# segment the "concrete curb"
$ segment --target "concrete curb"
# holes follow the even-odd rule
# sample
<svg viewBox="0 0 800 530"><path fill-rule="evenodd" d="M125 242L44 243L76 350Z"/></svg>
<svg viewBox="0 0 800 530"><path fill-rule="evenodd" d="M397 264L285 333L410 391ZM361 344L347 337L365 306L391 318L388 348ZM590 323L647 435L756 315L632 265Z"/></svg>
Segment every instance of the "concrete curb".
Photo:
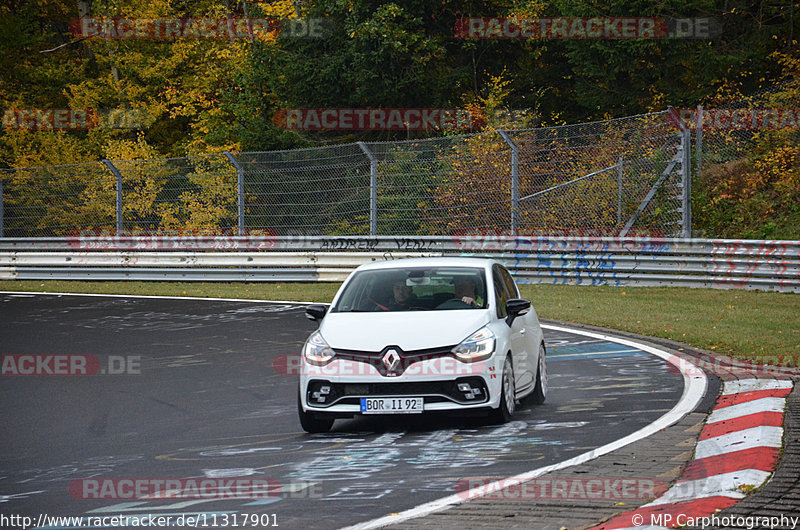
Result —
<svg viewBox="0 0 800 530"><path fill-rule="evenodd" d="M784 530L800 528L800 419L800 385L795 385L795 389L788 399L788 404L784 419L784 448L777 468L769 482L753 494L747 497L730 508L713 515L711 527L729 529L740 529L750 527L760 527Z"/></svg>
<svg viewBox="0 0 800 530"><path fill-rule="evenodd" d="M772 379L740 379L726 382L715 408L706 420L694 452L694 459L685 466L679 479L660 497L636 510L622 514L595 528L599 530L634 528L644 525L660 528L683 526L732 506L745 497L747 492L762 486L769 478L776 467L783 438L783 410L793 385L792 381Z"/></svg>

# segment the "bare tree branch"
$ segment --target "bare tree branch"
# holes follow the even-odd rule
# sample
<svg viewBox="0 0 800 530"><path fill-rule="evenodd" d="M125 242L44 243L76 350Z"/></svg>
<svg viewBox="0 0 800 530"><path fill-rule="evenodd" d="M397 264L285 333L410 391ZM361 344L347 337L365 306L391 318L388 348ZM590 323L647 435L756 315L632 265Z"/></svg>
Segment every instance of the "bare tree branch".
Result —
<svg viewBox="0 0 800 530"><path fill-rule="evenodd" d="M65 47L73 45L78 43L91 37L92 36L85 36L69 42L60 45L52 49L44 50L39 51L40 54L53 52Z"/></svg>

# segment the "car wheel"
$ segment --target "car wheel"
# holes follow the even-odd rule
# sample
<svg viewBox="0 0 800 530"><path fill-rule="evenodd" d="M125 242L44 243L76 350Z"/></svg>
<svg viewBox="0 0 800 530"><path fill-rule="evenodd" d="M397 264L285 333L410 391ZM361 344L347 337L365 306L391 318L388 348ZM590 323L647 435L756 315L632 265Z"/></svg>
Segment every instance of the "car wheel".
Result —
<svg viewBox="0 0 800 530"><path fill-rule="evenodd" d="M546 361L546 350L544 344L540 344L539 351L539 357L537 369L536 384L534 389L530 396L530 402L534 404L541 404L545 401L548 389L548 381Z"/></svg>
<svg viewBox="0 0 800 530"><path fill-rule="evenodd" d="M334 422L334 418L321 418L317 415L303 410L299 391L298 393L298 414L302 428L309 433L324 433L330 431Z"/></svg>
<svg viewBox="0 0 800 530"><path fill-rule="evenodd" d="M495 423L505 423L511 420L514 414L516 406L516 395L515 382L513 366L508 355L504 362L502 377L501 394L500 404L498 408L491 413L492 419Z"/></svg>

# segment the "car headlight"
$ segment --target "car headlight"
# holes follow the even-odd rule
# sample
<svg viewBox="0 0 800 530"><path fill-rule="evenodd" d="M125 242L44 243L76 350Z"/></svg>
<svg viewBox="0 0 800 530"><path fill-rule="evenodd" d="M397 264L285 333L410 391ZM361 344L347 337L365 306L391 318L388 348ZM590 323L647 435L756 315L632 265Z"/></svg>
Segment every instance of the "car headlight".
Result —
<svg viewBox="0 0 800 530"><path fill-rule="evenodd" d="M303 355L306 361L318 365L322 365L331 361L335 355L335 352L326 342L319 331L315 331L307 340L303 348Z"/></svg>
<svg viewBox="0 0 800 530"><path fill-rule="evenodd" d="M452 350L452 351L459 360L470 362L485 359L493 354L495 346L495 336L492 331L485 327L479 330L466 339Z"/></svg>

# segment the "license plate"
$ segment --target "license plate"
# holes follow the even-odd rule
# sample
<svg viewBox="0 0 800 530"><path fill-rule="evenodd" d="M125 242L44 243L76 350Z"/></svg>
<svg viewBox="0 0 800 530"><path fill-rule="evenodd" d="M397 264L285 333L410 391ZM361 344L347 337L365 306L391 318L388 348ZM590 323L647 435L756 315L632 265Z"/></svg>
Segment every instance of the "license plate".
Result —
<svg viewBox="0 0 800 530"><path fill-rule="evenodd" d="M360 398L361 412L364 414L405 414L422 413L424 400L422 397L399 397L395 398Z"/></svg>

